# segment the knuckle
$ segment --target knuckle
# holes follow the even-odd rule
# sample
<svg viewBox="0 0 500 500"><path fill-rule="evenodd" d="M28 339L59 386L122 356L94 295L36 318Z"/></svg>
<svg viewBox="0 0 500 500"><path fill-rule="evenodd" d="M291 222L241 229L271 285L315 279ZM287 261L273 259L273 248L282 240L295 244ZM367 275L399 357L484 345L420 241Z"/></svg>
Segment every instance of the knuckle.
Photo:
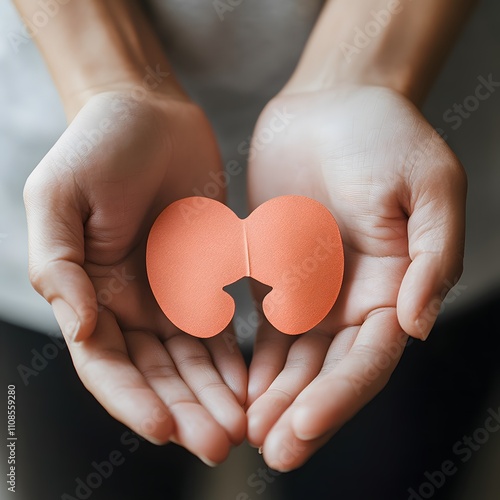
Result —
<svg viewBox="0 0 500 500"><path fill-rule="evenodd" d="M175 367L168 365L151 365L143 369L142 368L142 373L146 380L153 380L158 379L167 380L179 378L179 375Z"/></svg>

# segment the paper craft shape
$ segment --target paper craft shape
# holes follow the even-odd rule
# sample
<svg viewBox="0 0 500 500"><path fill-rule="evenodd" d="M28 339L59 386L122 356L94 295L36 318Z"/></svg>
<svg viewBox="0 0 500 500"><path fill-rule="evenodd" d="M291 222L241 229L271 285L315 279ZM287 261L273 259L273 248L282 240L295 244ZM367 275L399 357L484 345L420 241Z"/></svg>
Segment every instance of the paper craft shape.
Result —
<svg viewBox="0 0 500 500"><path fill-rule="evenodd" d="M244 277L251 277L273 288L262 301L263 311L269 322L281 332L293 335L303 333L316 326L329 312L337 299L343 278L344 256L340 232L334 217L321 203L306 197L290 195L271 199L257 208L245 219L240 219L225 205L209 198L193 197L178 200L167 207L158 217L151 229L147 243L146 260L148 277L154 296L165 315L181 330L199 338L212 337L225 329L232 319L235 309L234 299L222 288Z"/></svg>

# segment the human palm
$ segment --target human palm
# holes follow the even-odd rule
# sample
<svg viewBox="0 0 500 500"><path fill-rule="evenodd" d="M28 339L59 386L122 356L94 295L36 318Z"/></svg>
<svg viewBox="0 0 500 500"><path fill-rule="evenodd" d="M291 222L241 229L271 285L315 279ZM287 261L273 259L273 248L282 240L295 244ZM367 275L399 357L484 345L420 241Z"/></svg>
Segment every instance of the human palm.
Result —
<svg viewBox="0 0 500 500"><path fill-rule="evenodd" d="M328 207L338 222L344 243L345 267L344 281L338 300L326 318L313 330L297 337L283 335L265 321L258 332L249 377L248 439L256 446L262 446L267 463L278 470L288 470L299 466L384 387L401 357L408 335L425 339L434 321L444 294L461 272L464 232L465 176L457 159L413 105L399 94L384 88L345 86L335 90L289 95L283 93L270 102L259 119L254 134L257 142L277 111L286 112L290 122L284 130L277 132L267 145L252 149L249 168L249 194L252 208L273 197L285 194L300 194L316 199Z"/></svg>
<svg viewBox="0 0 500 500"><path fill-rule="evenodd" d="M113 416L153 442L163 443L169 440L179 443L208 463L223 461L232 443L238 443L244 438L246 421L242 406L246 397L246 368L239 352L228 348L222 336L205 340L196 339L176 329L163 314L152 295L146 275L145 250L149 229L160 211L176 199L193 195L196 188L202 191L211 180L209 174L221 168L219 154L211 128L201 110L184 98L149 96L146 100L138 101L125 92L108 92L92 97L72 122L67 130L28 179L25 192L30 238L30 273L33 284L52 305L68 344L75 367L84 384Z"/></svg>

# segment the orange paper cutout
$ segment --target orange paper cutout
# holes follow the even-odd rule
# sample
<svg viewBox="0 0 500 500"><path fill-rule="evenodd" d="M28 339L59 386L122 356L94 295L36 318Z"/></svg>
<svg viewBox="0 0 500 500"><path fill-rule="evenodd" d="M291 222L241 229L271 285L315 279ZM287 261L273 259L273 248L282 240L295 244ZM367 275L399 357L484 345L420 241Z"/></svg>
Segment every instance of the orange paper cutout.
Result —
<svg viewBox="0 0 500 500"><path fill-rule="evenodd" d="M209 198L193 197L182 199L171 204L160 214L151 229L147 244L146 260L148 277L154 296L165 315L180 329L194 336L202 338L212 337L225 329L232 319L235 309L234 299L222 288L244 277L251 277L273 288L262 302L263 311L270 323L283 333L294 335L306 332L317 325L329 312L337 299L343 278L344 258L340 232L334 217L321 203L306 197L290 195L272 199L261 205L245 219L240 219L225 205Z"/></svg>

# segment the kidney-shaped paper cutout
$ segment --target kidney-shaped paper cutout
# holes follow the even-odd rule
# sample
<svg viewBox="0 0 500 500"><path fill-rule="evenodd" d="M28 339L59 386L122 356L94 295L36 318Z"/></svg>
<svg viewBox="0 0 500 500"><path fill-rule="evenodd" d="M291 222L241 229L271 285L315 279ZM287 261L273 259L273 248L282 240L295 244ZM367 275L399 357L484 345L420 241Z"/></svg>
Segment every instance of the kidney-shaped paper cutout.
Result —
<svg viewBox="0 0 500 500"><path fill-rule="evenodd" d="M263 299L263 311L270 323L283 333L295 335L306 332L317 325L329 312L337 299L343 278L344 258L340 232L334 217L321 203L306 197L291 195L272 199L261 205L245 219L241 220L227 207L218 201L201 197L184 198L171 204L161 213L151 228L147 244L146 259L148 277L154 296L165 315L180 329L196 337L207 338L218 334L230 323L235 311L234 299L222 288L244 277L251 277L273 288Z"/></svg>

